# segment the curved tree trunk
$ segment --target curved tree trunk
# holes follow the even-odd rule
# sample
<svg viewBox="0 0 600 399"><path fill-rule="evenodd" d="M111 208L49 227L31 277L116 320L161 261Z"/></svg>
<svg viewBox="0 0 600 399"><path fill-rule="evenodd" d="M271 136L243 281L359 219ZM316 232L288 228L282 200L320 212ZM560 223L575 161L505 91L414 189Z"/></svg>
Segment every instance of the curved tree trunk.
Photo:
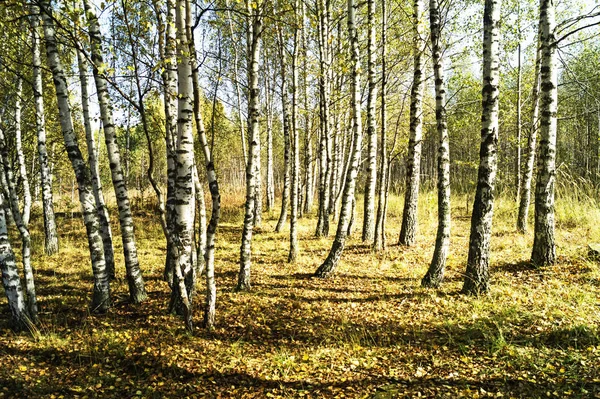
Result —
<svg viewBox="0 0 600 399"><path fill-rule="evenodd" d="M44 32L46 40L46 49L48 66L51 70L56 91L60 123L66 150L74 171L77 180L79 196L87 235L94 278L94 286L91 306L92 312L105 312L110 305L110 295L109 276L106 269L103 244L91 181L91 173L83 158L77 142L73 127L71 111L68 99L67 79L59 57L55 35L55 27L49 0L44 0L39 2L44 24Z"/></svg>
<svg viewBox="0 0 600 399"><path fill-rule="evenodd" d="M134 232L134 227L126 183L121 165L121 156L116 140L116 134L112 110L112 106L108 91L108 86L103 70L102 39L98 21L89 0L84 0L91 44L92 67L101 117L103 123L104 135L115 194L119 211L119 218L130 298L133 303L142 303L147 297L137 255Z"/></svg>
<svg viewBox="0 0 600 399"><path fill-rule="evenodd" d="M356 182L360 157L362 138L360 94L360 72L358 36L356 26L356 18L357 6L354 0L348 0L348 27L351 49L352 81L352 93L351 102L353 114L353 140L352 149L350 153L350 163L345 182L340 215L335 238L328 256L324 262L315 273L315 277L326 277L333 273L341 257L345 244L353 206Z"/></svg>
<svg viewBox="0 0 600 399"><path fill-rule="evenodd" d="M82 54L77 50L77 55L81 88L82 104L83 120L85 129L88 157L88 161L90 166L92 186L100 224L100 229L102 237L107 271L111 279L115 279L114 251L113 248L112 235L108 210L104 199L101 182L99 175L99 167L95 148L96 148L94 136L90 122L88 97L87 69L85 66Z"/></svg>
<svg viewBox="0 0 600 399"><path fill-rule="evenodd" d="M555 9L554 0L541 0L540 7L541 59L541 92L540 101L541 105L540 136L540 144L538 162L538 169L535 198L535 213L534 240L531 259L536 266L543 266L555 264L556 254L554 231L555 224L554 205L554 193L556 173L556 166L557 100L557 80L555 26Z"/></svg>
<svg viewBox="0 0 600 399"><path fill-rule="evenodd" d="M437 180L438 198L438 224L436 242L433 257L428 270L420 283L425 287L439 287L443 279L450 239L451 212L450 199L450 161L449 140L446 109L446 84L443 67L442 50L440 9L438 0L430 0L430 22L433 66L435 78L436 104L436 119L439 144L438 151Z"/></svg>
<svg viewBox="0 0 600 399"><path fill-rule="evenodd" d="M482 106L482 121L480 155L477 186L472 213L468 260L462 291L467 294L476 294L488 292L489 286L489 261L496 174L497 174L497 155L499 96L499 34L500 0L485 0L484 16L483 71Z"/></svg>
<svg viewBox="0 0 600 399"><path fill-rule="evenodd" d="M399 245L411 246L415 243L418 224L418 203L420 180L420 172L422 137L422 101L424 84L423 77L423 55L425 44L422 19L423 9L423 0L414 0L413 15L414 37L414 75L411 93L410 122L410 134L408 146L408 159L406 167L406 179L405 198L401 230L399 241Z"/></svg>

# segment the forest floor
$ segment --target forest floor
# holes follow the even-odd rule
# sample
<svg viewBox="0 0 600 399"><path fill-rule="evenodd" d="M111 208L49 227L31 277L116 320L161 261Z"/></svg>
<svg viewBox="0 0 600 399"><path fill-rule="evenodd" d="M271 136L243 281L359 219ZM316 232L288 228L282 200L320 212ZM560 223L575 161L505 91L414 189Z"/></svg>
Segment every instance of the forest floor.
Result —
<svg viewBox="0 0 600 399"><path fill-rule="evenodd" d="M42 254L41 215L33 216L34 263L41 321L39 334L15 334L8 329L6 301L2 291L0 310L0 397L54 398L271 397L355 397L378 398L407 397L600 397L600 264L587 258L587 243L600 240L600 210L569 203L559 206L557 236L559 263L553 267L535 270L528 264L533 236L514 233L514 209L508 201L497 201L491 259L491 293L477 298L459 294L467 252L470 220L463 199L454 203L452 241L445 283L439 291L419 288L434 248L436 220L435 195L425 194L421 203L419 244L410 249L396 246L402 207L399 199L391 198L388 232L389 249L378 255L359 241L361 220L359 216L336 275L326 280L310 277L326 255L332 238L313 238L314 218L303 218L300 223L300 255L297 264L287 264L288 229L279 234L273 233L277 213L267 214L253 241L252 292L233 293L237 275L242 213L241 202L226 197L223 222L219 228L216 260L218 293L216 328L211 332L198 328L190 336L179 317L166 314L170 291L161 277L165 246L157 219L150 211L136 213L136 236L149 299L141 305L127 304L127 283L122 279L112 284L114 305L106 315L90 315L91 270L81 219L59 218L61 253L48 257ZM113 213L116 254L122 249ZM199 288L196 316L199 325L203 292ZM122 254L117 258L119 276L124 276Z"/></svg>

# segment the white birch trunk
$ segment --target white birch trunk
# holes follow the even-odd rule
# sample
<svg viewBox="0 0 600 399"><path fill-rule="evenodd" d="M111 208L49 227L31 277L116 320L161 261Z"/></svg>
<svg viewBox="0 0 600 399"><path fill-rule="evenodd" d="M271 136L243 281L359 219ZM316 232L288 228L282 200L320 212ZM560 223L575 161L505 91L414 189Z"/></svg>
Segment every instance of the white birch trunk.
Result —
<svg viewBox="0 0 600 399"><path fill-rule="evenodd" d="M5 202L3 193L0 193L0 266L4 291L7 298L9 308L11 315L10 323L12 328L16 331L21 331L30 328L31 324L27 310L24 296L16 263L14 254L9 240L5 210L7 206Z"/></svg>
<svg viewBox="0 0 600 399"><path fill-rule="evenodd" d="M23 201L22 220L26 228L29 224L32 201L29 181L27 172L25 156L23 151L21 121L22 105L21 101L22 93L22 78L17 78L16 90L15 111L14 115L15 121L15 142L19 172L21 178L23 189Z"/></svg>
<svg viewBox="0 0 600 399"><path fill-rule="evenodd" d="M410 120L410 128L408 148L408 158L406 168L406 179L405 198L402 222L399 241L399 245L411 246L415 244L418 225L418 203L420 180L420 171L422 140L422 118L423 108L422 101L424 85L423 76L423 70L424 66L423 57L425 42L423 24L423 0L414 0L413 15L414 39L414 75L411 93Z"/></svg>
<svg viewBox="0 0 600 399"><path fill-rule="evenodd" d="M489 288L489 261L496 174L497 174L497 156L499 97L499 25L501 0L485 0L484 16L483 65L482 112L482 120L480 158L477 187L473 207L467 265L462 291L467 294L478 294L487 292Z"/></svg>
<svg viewBox="0 0 600 399"><path fill-rule="evenodd" d="M50 255L58 252L59 248L57 231L53 205L53 197L51 176L46 142L45 113L43 98L43 87L41 66L40 43L39 20L39 8L32 5L31 10L30 24L32 32L33 88L35 116L35 123L37 135L37 145L40 173L40 182L42 194L42 203L44 222L45 244L45 254Z"/></svg>
<svg viewBox="0 0 600 399"><path fill-rule="evenodd" d="M11 165L7 146L3 131L0 127L0 155L2 158L3 169L0 173L4 173L5 179L8 185L8 189L9 195L6 206L10 206L13 218L20 235L22 244L21 251L24 275L26 308L31 321L34 323L38 322L37 298L35 290L33 271L31 264L31 237L22 212L21 213L14 174Z"/></svg>
<svg viewBox="0 0 600 399"><path fill-rule="evenodd" d="M538 35L535 70L535 77L532 92L533 105L531 121L531 127L529 131L526 161L522 179L521 192L519 199L519 208L517 222L517 231L523 233L527 232L527 222L528 218L531 193L531 186L532 182L536 150L537 132L539 128L539 98L541 74L540 68L541 66L541 49Z"/></svg>
<svg viewBox="0 0 600 399"><path fill-rule="evenodd" d="M361 151L362 139L361 107L360 100L360 61L358 35L356 27L356 20L357 6L354 0L348 0L348 28L351 50L352 82L351 103L353 114L353 138L352 149L349 155L350 159L350 165L347 173L342 200L341 210L335 238L328 256L324 262L315 273L315 277L327 277L333 273L338 264L345 246L352 210Z"/></svg>
<svg viewBox="0 0 600 399"><path fill-rule="evenodd" d="M109 96L107 80L104 75L104 68L102 41L98 20L91 6L90 0L84 0L90 38L93 72L100 112L103 125L104 135L115 194L119 211L119 217L127 278L130 296L130 300L134 303L142 303L147 297L138 259L134 233L134 228L126 182L122 169L120 152L116 140L116 131L112 111L112 104Z"/></svg>
<svg viewBox="0 0 600 399"><path fill-rule="evenodd" d="M258 60L260 52L260 39L262 28L262 18L259 6L255 8L249 7L251 3L247 2L248 21L247 32L247 46L249 67L248 72L248 87L249 91L248 114L248 122L249 154L246 169L246 198L245 211L240 252L240 270L236 290L243 291L251 289L250 277L251 257L251 246L253 230L254 213L256 196L256 179L255 174L259 148L259 113Z"/></svg>
<svg viewBox="0 0 600 399"><path fill-rule="evenodd" d="M92 186L100 224L100 228L103 242L106 265L107 270L111 279L115 279L114 253L112 239L112 234L108 210L104 198L99 172L99 166L96 154L94 133L91 126L89 113L87 71L82 54L77 50L77 55L81 88L83 121L85 130L88 156L88 161L90 166Z"/></svg>
<svg viewBox="0 0 600 399"><path fill-rule="evenodd" d="M298 251L298 220L299 198L300 163L299 144L298 121L299 106L298 101L298 60L299 38L299 31L297 14L295 14L296 25L294 29L294 49L292 55L292 104L291 127L291 143L293 158L291 165L291 179L290 196L291 204L290 227L290 247L288 257L288 262L295 262ZM298 1L296 1L296 11L298 8Z"/></svg>
<svg viewBox="0 0 600 399"><path fill-rule="evenodd" d="M557 102L557 80L555 24L555 7L554 0L540 0L540 14L541 64L540 127L540 142L535 199L535 211L534 240L531 259L533 264L537 266L545 266L554 264L556 260L556 247L554 233L555 222L554 205L554 197L556 170Z"/></svg>
<svg viewBox="0 0 600 399"><path fill-rule="evenodd" d="M438 0L430 0L430 23L432 50L432 56L435 82L436 100L436 116L438 139L437 180L438 200L438 224L436 242L433 257L428 270L420 284L425 287L439 287L443 279L447 256L449 251L451 218L450 189L450 154L446 107L446 83L443 65L441 30L442 23Z"/></svg>
<svg viewBox="0 0 600 399"><path fill-rule="evenodd" d="M369 242L373 240L374 236L375 214L375 202L377 178L377 162L376 158L377 154L376 105L377 94L376 90L375 61L376 63L375 32L375 0L368 0L368 17L367 21L368 29L368 85L367 118L368 154L367 163L364 202L364 211L362 237L362 242Z"/></svg>

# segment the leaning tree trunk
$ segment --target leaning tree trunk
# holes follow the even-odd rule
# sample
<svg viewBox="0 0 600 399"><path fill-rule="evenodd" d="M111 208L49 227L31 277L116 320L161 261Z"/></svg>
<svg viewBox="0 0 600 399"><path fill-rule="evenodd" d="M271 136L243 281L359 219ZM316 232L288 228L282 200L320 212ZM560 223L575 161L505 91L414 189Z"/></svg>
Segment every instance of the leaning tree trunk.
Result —
<svg viewBox="0 0 600 399"><path fill-rule="evenodd" d="M414 36L414 75L411 93L410 122L410 134L408 146L408 159L406 167L406 179L405 198L401 230L399 241L400 245L410 246L415 243L418 224L418 203L420 179L420 169L422 138L422 116L423 112L422 101L424 84L423 77L423 55L425 44L422 19L423 9L423 0L414 0L413 16Z"/></svg>
<svg viewBox="0 0 600 399"><path fill-rule="evenodd" d="M23 152L22 143L21 115L22 109L21 96L22 98L22 78L18 77L17 82L15 108L14 118L15 122L14 128L15 132L15 144L17 155L17 159L19 168L19 172L23 188L23 200L22 221L26 228L29 224L32 201L29 181L27 172L25 156Z"/></svg>
<svg viewBox="0 0 600 399"><path fill-rule="evenodd" d="M91 173L82 156L73 127L66 77L58 52L52 11L48 0L44 0L39 2L44 24L44 31L46 42L47 61L53 76L59 112L59 118L66 150L76 176L81 207L87 234L94 279L94 286L91 306L92 312L105 312L110 305L110 294L109 277L106 267L103 244L91 181Z"/></svg>
<svg viewBox="0 0 600 399"><path fill-rule="evenodd" d="M438 198L438 224L435 248L432 260L428 270L420 283L425 287L439 287L443 279L450 238L451 213L450 200L450 170L449 147L449 138L447 125L446 102L446 87L443 65L441 39L441 20L438 0L430 0L430 23L432 50L432 56L435 79L436 103L436 119L439 144L438 151L437 180Z"/></svg>
<svg viewBox="0 0 600 399"><path fill-rule="evenodd" d="M107 81L103 71L104 65L102 51L102 38L98 20L91 6L90 0L84 0L89 31L92 60L92 67L101 117L103 124L104 135L111 172L111 176L117 201L127 279L129 287L130 299L133 303L142 303L147 297L138 259L134 233L134 228L127 188L122 169L120 152L116 140L116 131L113 118L111 101L109 95Z"/></svg>
<svg viewBox="0 0 600 399"><path fill-rule="evenodd" d="M353 140L352 149L350 153L350 165L347 172L343 195L340 215L335 238L328 256L324 262L315 273L315 277L326 277L333 273L341 257L345 245L354 199L355 189L360 157L362 137L360 93L360 62L358 36L356 26L356 18L357 6L354 0L348 0L348 28L351 50L352 80L352 86L351 100L353 115Z"/></svg>
<svg viewBox="0 0 600 399"><path fill-rule="evenodd" d="M536 150L537 132L539 125L539 103L541 54L541 50L539 44L539 35L538 37L535 68L535 78L532 91L532 98L533 105L531 121L531 126L528 138L527 155L525 167L523 171L521 190L517 223L517 231L523 233L527 232L527 221L528 217L531 192L531 188Z"/></svg>
<svg viewBox="0 0 600 399"><path fill-rule="evenodd" d="M489 288L489 262L490 246L497 165L498 118L499 102L499 34L500 0L486 0L484 11L483 72L482 105L482 121L480 155L477 186L472 213L468 260L462 291L468 294L477 294L487 292Z"/></svg>
<svg viewBox="0 0 600 399"><path fill-rule="evenodd" d="M245 213L240 251L240 270L236 290L243 291L250 289L251 244L254 225L253 224L255 203L256 179L254 175L256 170L255 164L258 160L259 124L259 107L258 66L260 50L260 38L262 31L262 18L260 9L250 7L250 3L247 1L248 17L247 42L248 46L248 85L249 89L248 118L249 154L246 169L246 196Z"/></svg>
<svg viewBox="0 0 600 399"><path fill-rule="evenodd" d="M376 159L377 151L376 108L376 88L377 82L375 74L376 51L375 42L375 0L368 0L368 64L367 68L368 74L367 124L368 147L367 154L368 152L364 200L364 212L362 236L363 242L372 241L374 237L375 213L375 201L377 178L377 163Z"/></svg>
<svg viewBox="0 0 600 399"><path fill-rule="evenodd" d="M5 179L8 185L9 197L7 200L12 212L13 219L21 237L22 245L21 249L26 295L26 306L28 315L33 323L37 323L38 319L37 298L35 290L33 271L31 264L31 237L27 225L24 220L23 213L21 212L14 175L9 158L8 150L3 130L0 127L0 155L2 159L3 170L0 173L4 173Z"/></svg>
<svg viewBox="0 0 600 399"><path fill-rule="evenodd" d="M51 255L57 252L59 248L55 217L53 205L53 196L50 171L46 144L45 113L43 101L43 88L41 66L39 24L39 8L32 5L31 10L30 24L32 32L33 83L32 87L33 91L35 108L35 123L37 135L37 143L39 162L40 178L40 182L42 194L42 202L44 222L45 244L45 251L47 255Z"/></svg>
<svg viewBox="0 0 600 399"><path fill-rule="evenodd" d="M111 279L115 279L114 253L108 209L105 202L99 172L99 166L95 149L96 148L94 134L91 126L89 113L87 72L81 52L77 50L77 55L81 88L82 106L83 120L85 129L89 166L90 164L92 186L100 224L100 229L102 237L107 270Z"/></svg>
<svg viewBox="0 0 600 399"><path fill-rule="evenodd" d="M375 227L375 233L373 247L374 251L381 251L384 247L385 235L384 222L384 206L386 197L387 177L387 135L386 131L387 125L387 111L386 96L387 74L387 67L386 63L387 55L387 44L386 39L387 19L386 0L382 0L381 13L382 22L381 45L381 137L380 158L378 203Z"/></svg>
<svg viewBox="0 0 600 399"><path fill-rule="evenodd" d="M30 328L31 323L26 306L14 253L9 240L5 210L7 206L4 202L4 195L0 192L0 267L2 275L2 281L11 314L10 324L14 331L21 331Z"/></svg>
<svg viewBox="0 0 600 399"><path fill-rule="evenodd" d="M557 111L557 83L556 50L557 45L555 37L555 9L554 0L541 0L540 5L541 61L541 88L540 105L541 109L540 132L540 145L538 161L538 169L535 198L535 211L534 240L531 259L536 266L552 265L556 260L556 255L554 231L555 222L554 205L554 193L556 173L555 163L556 159Z"/></svg>
<svg viewBox="0 0 600 399"><path fill-rule="evenodd" d="M290 227L290 247L288 257L288 262L295 262L298 251L298 220L299 198L300 163L299 146L298 119L299 108L298 101L298 63L299 31L297 18L297 14L295 15L296 23L294 30L294 49L292 55L292 99L291 130L291 145L293 153L293 162L291 162L291 179L290 196L291 204ZM296 1L296 11L298 8L298 1Z"/></svg>

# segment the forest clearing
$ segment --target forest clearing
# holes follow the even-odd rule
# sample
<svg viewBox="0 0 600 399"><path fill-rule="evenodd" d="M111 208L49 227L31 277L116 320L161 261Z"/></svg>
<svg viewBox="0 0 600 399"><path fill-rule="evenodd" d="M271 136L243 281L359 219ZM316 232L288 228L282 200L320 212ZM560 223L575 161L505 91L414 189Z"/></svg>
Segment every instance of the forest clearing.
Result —
<svg viewBox="0 0 600 399"><path fill-rule="evenodd" d="M238 267L241 199L227 196L217 253L218 318L213 332L199 329L191 337L178 317L166 314L170 291L162 278L165 248L156 216L146 210L135 215L140 261L144 266L149 299L141 305L127 304L127 284L121 279L113 288L114 305L106 315L94 316L88 313L91 276L80 218L60 218L62 253L34 260L42 322L33 337L10 332L7 317L0 318L0 397L136 397L141 398L184 397L329 397L370 398L415 397L600 397L600 266L587 258L586 242L600 234L600 211L596 205L566 198L557 205L558 263L538 270L529 265L531 236L514 232L512 202L499 199L492 243L491 292L478 298L460 294L468 237L468 217L462 197L454 202L453 234L445 284L441 290L422 289L419 282L426 270L435 239L435 196L424 193L420 209L422 224L418 245L411 249L392 245L380 255L361 243L359 234L353 234L338 272L331 279L312 278L312 273L326 253L329 240L312 236L313 217L300 219L301 254L296 264L287 264L287 232L273 233L276 212L266 216L255 237L253 287L249 293L234 293ZM389 238L392 243L399 229L401 198L392 198L390 207ZM38 225L32 227L34 248L42 248L43 234Z"/></svg>

